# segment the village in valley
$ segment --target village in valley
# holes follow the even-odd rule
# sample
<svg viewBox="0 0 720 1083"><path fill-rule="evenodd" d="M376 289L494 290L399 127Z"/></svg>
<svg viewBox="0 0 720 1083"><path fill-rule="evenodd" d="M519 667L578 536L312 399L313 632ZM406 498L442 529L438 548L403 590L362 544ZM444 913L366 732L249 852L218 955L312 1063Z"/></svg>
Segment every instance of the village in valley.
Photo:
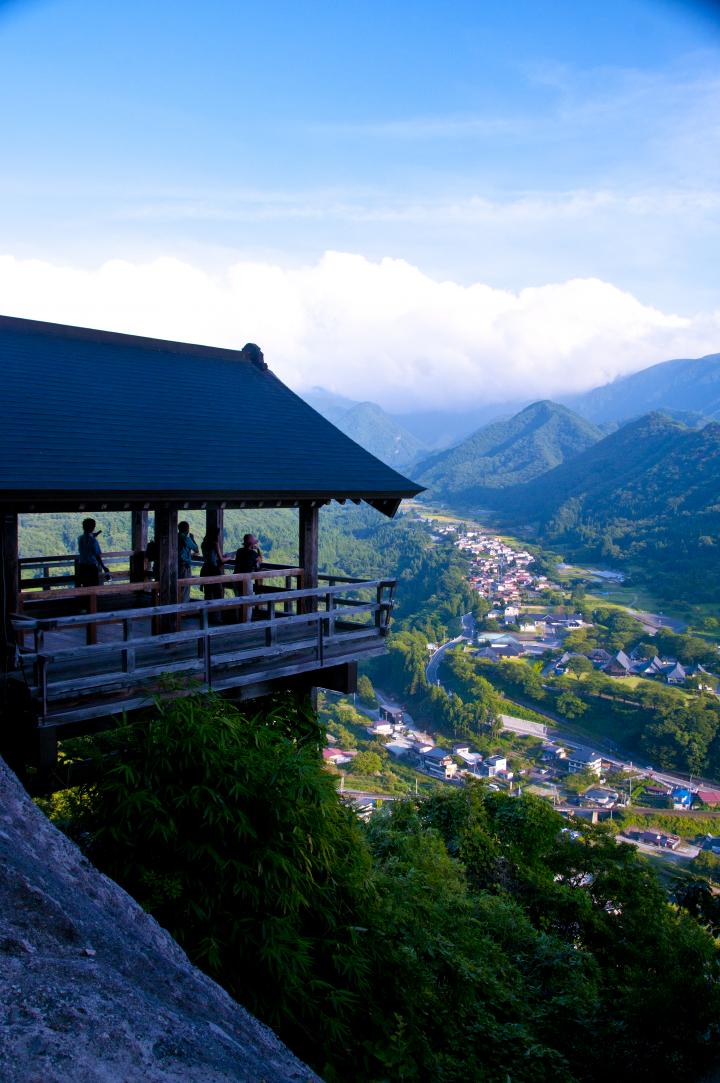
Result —
<svg viewBox="0 0 720 1083"><path fill-rule="evenodd" d="M460 787L472 779L485 779L488 786L518 795L526 791L547 799L568 819L595 823L635 809L649 815L664 809L685 817L720 807L720 786L637 763L609 739L584 733L581 722L514 706L518 713L499 715L495 752L479 751L471 740L449 741L418 720L391 697L371 690L377 701L364 705L364 731L372 747L384 749L394 769L418 777ZM515 664L537 674L546 688L559 681L596 674L622 688L642 682L717 697L720 665L682 664L679 660L648 649L661 626L653 614L630 613L642 634L642 648L629 651L592 646L594 627L587 605L577 610L569 602L567 587L541 571L535 556L522 546L464 521L427 518L435 543L451 542L468 557L469 584L486 603L482 620L463 619L463 634L444 644L428 643L428 678L440 686L444 678L440 668L446 651L456 649L474 660L507 666ZM648 824L627 824L620 837L669 860L691 860L704 850L720 856L720 823L717 834L676 833ZM341 775L341 788L353 796L365 816L379 801L370 793L353 790L353 762L359 751L344 747L331 732L323 754L327 765ZM621 572L589 572L601 585L622 580Z"/></svg>

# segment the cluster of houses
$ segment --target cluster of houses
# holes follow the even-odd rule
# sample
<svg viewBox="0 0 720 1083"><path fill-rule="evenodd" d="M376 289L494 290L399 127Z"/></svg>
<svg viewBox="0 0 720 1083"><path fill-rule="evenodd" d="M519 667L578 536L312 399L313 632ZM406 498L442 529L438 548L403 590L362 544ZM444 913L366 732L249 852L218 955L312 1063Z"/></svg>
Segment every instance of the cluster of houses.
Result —
<svg viewBox="0 0 720 1083"><path fill-rule="evenodd" d="M611 677L621 678L635 676L651 679L659 679L670 685L679 686L684 685L689 678L697 678L702 690L716 692L718 681L703 665L683 665L674 659L663 659L656 655L650 659L620 650L613 654L601 648L596 648L585 653L571 652L567 651L547 665L543 675L561 675L566 672L573 657L583 657L588 659L596 669Z"/></svg>
<svg viewBox="0 0 720 1083"><path fill-rule="evenodd" d="M509 770L506 757L502 756L484 757L478 753L471 752L469 745L460 743L450 750L436 746L433 737L406 724L403 709L383 706L380 710L380 718L366 729L371 737L385 738L385 747L392 756L406 758L425 773L447 780L458 779L467 773L478 777L497 777L511 782L514 773Z"/></svg>
<svg viewBox="0 0 720 1083"><path fill-rule="evenodd" d="M521 635L533 636L533 640L519 639L508 633L497 633L480 637L485 644L477 650L478 656L493 661L526 655L539 655L557 645L560 637L575 629L583 627L585 623L580 615L558 616L551 614L539 616L521 614L518 606L507 606L502 615L504 623L518 628ZM493 617L492 611L488 616ZM573 655L567 654L568 659Z"/></svg>
<svg viewBox="0 0 720 1083"><path fill-rule="evenodd" d="M467 530L459 534L457 544L459 548L471 554L470 583L482 596L502 607L521 600L523 592L544 590L551 586L546 576L534 574L528 570L535 558L526 551L516 551L498 537L476 530Z"/></svg>

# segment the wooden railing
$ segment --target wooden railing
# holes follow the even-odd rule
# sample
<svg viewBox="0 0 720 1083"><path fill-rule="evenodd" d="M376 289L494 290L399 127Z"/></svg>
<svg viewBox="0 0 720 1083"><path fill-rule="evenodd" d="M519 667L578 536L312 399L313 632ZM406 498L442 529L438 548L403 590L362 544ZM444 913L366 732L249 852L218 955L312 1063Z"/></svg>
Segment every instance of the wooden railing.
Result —
<svg viewBox="0 0 720 1083"><path fill-rule="evenodd" d="M77 556L65 554L38 557L20 558L19 562L20 580L20 589L31 587L35 589L47 589L64 587L75 582ZM120 561L126 562L133 555L131 551L124 550L104 553L103 558L107 564L117 565ZM52 569L68 569L63 573L53 576ZM41 575L33 574L23 577L24 572L37 572ZM121 568L116 574L123 576L124 572Z"/></svg>
<svg viewBox="0 0 720 1083"><path fill-rule="evenodd" d="M381 653L392 610L395 581L386 579L329 584L317 588L242 595L242 607L235 598L138 608L120 611L40 618L17 613L12 620L18 639L32 640L32 647L21 647L20 658L31 695L37 703L40 724L53 726L146 706L165 694L186 694L192 690L219 691L295 675L359 656ZM52 645L52 634L85 630L84 643L73 646ZM102 625L119 626L121 637L99 642L87 632ZM138 625L149 621L181 626L179 630L150 635ZM163 691L163 679L167 676L182 685ZM211 577L222 582L249 577ZM212 624L230 614L232 623ZM193 618L200 626L186 627ZM347 597L350 592L365 597Z"/></svg>
<svg viewBox="0 0 720 1083"><path fill-rule="evenodd" d="M21 590L19 595L20 611L23 612L28 604L77 600L79 604L87 605L88 615L98 614L98 600L119 595L126 596L131 592L149 594L149 604L158 606L160 583L156 580L146 580L142 582L120 582L115 578L110 582L90 587L74 587L61 589ZM209 577L193 576L178 580L178 602L182 597L183 588L219 586L234 589L239 596L252 595L255 583L263 592L265 581L283 580L285 591L293 590L293 579L297 590L303 586L303 568L264 563L260 572L222 575ZM96 625L87 624L87 644L96 643ZM248 618L244 605L241 610L240 621ZM163 629L157 620L153 629L157 633ZM18 642L23 646L23 631L18 631ZM52 558L43 558L43 560L52 563ZM105 558L110 561L110 553Z"/></svg>
<svg viewBox="0 0 720 1083"><path fill-rule="evenodd" d="M77 555L60 554L47 556L19 558L20 590L29 597L37 598L40 591L66 588L75 582L77 567ZM113 582L131 582L131 557L140 555L127 550L103 552L103 560L108 566L112 566ZM275 568L280 576L287 570L288 574L296 574L299 569L289 568L285 565L265 561L262 567L262 572L269 572ZM234 564L234 554L225 554L225 561L229 564ZM197 568L203 564L202 559L192 559L191 564ZM67 569L60 574L52 575L52 569ZM36 573L23 576L25 572Z"/></svg>

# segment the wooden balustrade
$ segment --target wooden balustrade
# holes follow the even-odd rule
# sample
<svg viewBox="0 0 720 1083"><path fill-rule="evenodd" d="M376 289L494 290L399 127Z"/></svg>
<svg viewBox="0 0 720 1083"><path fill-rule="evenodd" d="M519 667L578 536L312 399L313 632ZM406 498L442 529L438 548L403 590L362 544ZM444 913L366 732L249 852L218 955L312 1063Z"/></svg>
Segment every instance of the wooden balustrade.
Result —
<svg viewBox="0 0 720 1083"><path fill-rule="evenodd" d="M198 690L224 690L290 676L332 664L381 653L393 605L395 580L351 581L318 587L242 594L242 607L235 598L50 617L34 618L25 613L14 616L13 625L19 638L33 637L33 647L19 650L31 696L36 700L40 724L55 726L147 705L163 693L160 682L166 674L178 681L195 681ZM193 578L193 584L242 582L273 577L270 569L238 576ZM174 618L179 630L150 635L138 625L156 622ZM102 625L116 626L116 637L98 643L97 629ZM68 636L78 632L85 642L67 646ZM232 623L212 624L212 620L230 615ZM348 592L369 595L370 599L345 597ZM156 582L137 586L154 591ZM99 588L80 588L75 593L92 592ZM184 694L177 687L167 694ZM236 611L247 610L244 620ZM297 574L300 569L280 569Z"/></svg>
<svg viewBox="0 0 720 1083"><path fill-rule="evenodd" d="M25 611L28 604L77 600L87 605L88 614L93 615L98 614L98 600L116 595L124 595L140 593L150 594L152 606L158 604L160 584L158 580L146 580L142 582L130 582L129 577L120 582L114 577L112 581L89 587L73 587L21 590L19 596L20 612ZM303 584L303 568L274 564L264 564L261 570L252 573L224 574L209 577L193 576L178 580L178 602L181 598L183 587L222 586L227 589L237 587L240 596L251 595L256 582L262 589L264 582L280 579L284 581L284 590L291 590L294 579L300 588ZM68 560L73 558L30 558L44 565ZM96 627L88 624L87 633L89 645L96 642ZM247 620L247 607L242 606L240 620ZM155 620L153 629L156 634L161 630L159 620ZM114 555L120 556L124 554L103 554L108 563ZM17 631L20 637L24 633Z"/></svg>

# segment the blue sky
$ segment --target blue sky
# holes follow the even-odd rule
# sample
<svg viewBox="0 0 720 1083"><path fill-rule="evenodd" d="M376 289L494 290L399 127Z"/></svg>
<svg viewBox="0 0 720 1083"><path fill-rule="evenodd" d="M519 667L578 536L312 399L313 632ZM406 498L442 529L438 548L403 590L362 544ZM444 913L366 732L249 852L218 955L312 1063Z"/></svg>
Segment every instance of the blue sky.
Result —
<svg viewBox="0 0 720 1083"><path fill-rule="evenodd" d="M449 405L472 393L508 398L527 383L532 393L600 380L667 358L720 349L720 15L714 5L671 2L437 3L167 3L107 5L85 0L17 0L0 4L0 289L14 313L227 343L263 336L278 358L277 370L297 386L320 382L355 396L393 400L406 388L414 406L440 391ZM368 351L382 341L380 394L362 394ZM507 387L488 367L503 361ZM429 342L442 363L432 369ZM187 311L201 294L203 311Z"/></svg>

